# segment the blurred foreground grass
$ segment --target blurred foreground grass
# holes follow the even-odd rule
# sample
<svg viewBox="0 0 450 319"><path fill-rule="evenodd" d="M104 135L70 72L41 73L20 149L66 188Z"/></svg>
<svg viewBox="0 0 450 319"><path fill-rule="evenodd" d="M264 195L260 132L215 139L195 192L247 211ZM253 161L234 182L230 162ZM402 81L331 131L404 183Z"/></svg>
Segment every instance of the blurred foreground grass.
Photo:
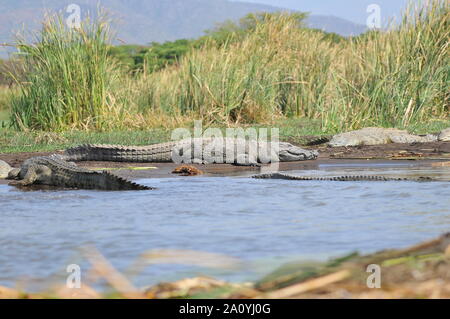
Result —
<svg viewBox="0 0 450 319"><path fill-rule="evenodd" d="M323 263L303 262L286 264L255 283L231 283L207 277L188 278L169 283L160 283L151 287L135 287L128 278L140 272L146 267L156 264L181 264L212 268L235 269L242 267L241 261L232 257L205 252L181 250L153 250L142 254L127 270L126 274L118 272L94 247L84 247L83 256L92 264L80 289L72 289L60 284L52 287L43 292L33 294L10 288L0 286L0 298L134 298L162 299L177 298L260 298L269 299L294 298L450 298L450 232L438 238L402 250L387 250L364 256L355 253ZM378 266L381 273L380 289L373 289L368 286L376 283L371 275ZM111 289L106 292L100 292L91 287L99 280L104 280ZM372 266L369 271L368 265Z"/></svg>

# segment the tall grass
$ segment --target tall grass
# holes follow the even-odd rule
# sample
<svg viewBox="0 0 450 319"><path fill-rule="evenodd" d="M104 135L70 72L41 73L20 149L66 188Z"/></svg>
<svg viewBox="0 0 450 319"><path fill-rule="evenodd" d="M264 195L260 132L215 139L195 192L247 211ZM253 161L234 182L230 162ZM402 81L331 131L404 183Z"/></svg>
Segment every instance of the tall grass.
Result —
<svg viewBox="0 0 450 319"><path fill-rule="evenodd" d="M16 91L16 90L0 85L0 129L4 128L8 126L8 121L10 110L11 99Z"/></svg>
<svg viewBox="0 0 450 319"><path fill-rule="evenodd" d="M368 126L390 126L405 127L431 120L449 118L449 57L448 53L449 35L449 6L447 2L433 1L421 9L410 7L399 27L386 32L372 32L363 36L336 43L325 40L322 34L308 30L296 28L296 21L286 14L268 19L244 40L221 48L208 48L190 53L181 62L178 68L168 69L142 79L145 89L139 90L147 99L150 110L158 109L170 114L197 116L208 122L219 123L246 123L269 121L281 116L321 119L324 130L331 132Z"/></svg>
<svg viewBox="0 0 450 319"><path fill-rule="evenodd" d="M322 41L323 35L304 29L297 28L297 21L286 14L270 19L266 19L266 23L257 25L256 30L241 42L218 48L214 47L193 51L181 60L179 67L167 69L156 74L144 75L140 84L143 88L139 90L149 104L150 110L161 110L175 116L185 115L199 117L208 123L247 123L271 121L282 116L313 116L317 103L321 103L321 92L328 77L328 70L336 50L328 41Z"/></svg>
<svg viewBox="0 0 450 319"><path fill-rule="evenodd" d="M348 42L337 59L332 73L334 77L333 84L340 90L332 93L335 105L322 116L325 126L338 129L347 128L355 128L365 125L399 126L403 127L437 118L449 118L449 88L450 60L448 55L450 34L449 16L449 6L447 1L433 1L419 9L411 5L407 10L399 28L385 33L368 34L364 37Z"/></svg>
<svg viewBox="0 0 450 319"><path fill-rule="evenodd" d="M108 55L108 45L110 33L106 23L100 21L91 23L87 21L79 28L68 28L61 17L54 15L47 18L34 44L27 44L24 40L18 39L18 47L23 58L26 71L25 79L19 82L21 93L12 102L12 122L15 127L49 130L63 130L71 128L87 128L102 129L111 128L121 122L123 104L118 103L117 90L120 86L121 74L113 61Z"/></svg>
<svg viewBox="0 0 450 319"><path fill-rule="evenodd" d="M0 84L0 111L4 111L9 109L10 100L13 93L12 94L12 90L5 86L1 86Z"/></svg>
<svg viewBox="0 0 450 319"><path fill-rule="evenodd" d="M34 45L20 44L30 66L29 76L26 83L21 83L22 95L13 102L12 121L16 127L63 130L69 128L118 129L162 126L171 127L196 119L202 119L205 124L232 125L254 123L270 123L281 118L302 118L321 122L323 131L332 132L369 126L415 127L429 121L449 119L449 71L450 60L448 56L450 11L448 1L430 0L427 5L419 9L411 7L405 14L401 25L386 32L370 32L365 35L336 42L331 40L320 32L299 28L297 19L287 14L270 16L240 41L233 41L221 46L207 45L186 55L175 65L154 73L131 77L121 72L108 57L106 47L107 33L103 24L87 24L80 30L66 30L59 19L46 24L40 41Z"/></svg>

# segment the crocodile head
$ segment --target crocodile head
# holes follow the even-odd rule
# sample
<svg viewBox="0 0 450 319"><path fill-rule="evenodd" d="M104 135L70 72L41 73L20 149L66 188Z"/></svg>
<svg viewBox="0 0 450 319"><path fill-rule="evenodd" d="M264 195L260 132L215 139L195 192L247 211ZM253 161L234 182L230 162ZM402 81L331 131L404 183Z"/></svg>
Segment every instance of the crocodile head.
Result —
<svg viewBox="0 0 450 319"><path fill-rule="evenodd" d="M289 143L284 142L280 142L279 145L279 160L282 162L296 161L311 160L316 159L318 156L318 152L314 150L307 150L297 146L295 146Z"/></svg>

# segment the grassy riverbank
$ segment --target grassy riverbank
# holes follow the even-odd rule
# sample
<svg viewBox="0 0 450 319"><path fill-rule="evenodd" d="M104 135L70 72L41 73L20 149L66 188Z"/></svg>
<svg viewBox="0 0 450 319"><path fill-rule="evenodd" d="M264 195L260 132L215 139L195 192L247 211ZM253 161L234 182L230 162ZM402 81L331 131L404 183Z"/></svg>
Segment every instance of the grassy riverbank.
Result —
<svg viewBox="0 0 450 319"><path fill-rule="evenodd" d="M32 152L43 151L51 151L63 149L67 147L85 143L113 144L130 145L145 145L163 142L170 141L172 130L163 128L154 128L146 130L130 130L101 132L89 130L85 131L77 130L67 131L59 133L32 130L24 131L19 131L5 128L0 130L0 153ZM270 126L262 125L248 125L243 127L265 128L276 127L280 128L280 140L293 140L302 143L304 136L313 136L322 134L319 121L309 121L294 119L290 119L277 122ZM185 127L189 129L193 129L193 123L188 123ZM225 134L225 127L220 127Z"/></svg>
<svg viewBox="0 0 450 319"><path fill-rule="evenodd" d="M72 130L119 131L182 127L200 118L206 126L222 126L256 124L273 124L285 119L302 119L319 123L320 133L331 133L368 126L413 127L449 118L448 85L449 81L448 28L449 6L447 2L434 0L425 9L408 11L399 28L384 32L371 32L355 38L337 40L320 32L302 28L297 15L271 14L255 16L254 24L243 33L230 32L226 41L219 44L212 38L200 47L190 50L175 63L155 72L129 73L108 51L111 34L106 23L86 22L81 29L67 29L58 17L48 20L39 35L41 41L30 45L23 41L18 43L24 55L24 79L18 82L19 92L15 94L10 102L12 108L9 122L14 128L63 132Z"/></svg>
<svg viewBox="0 0 450 319"><path fill-rule="evenodd" d="M158 128L143 130L134 130L122 131L100 132L90 130L86 131L75 130L58 133L32 130L24 131L19 131L11 129L0 128L0 153L39 152L62 150L68 147L86 143L130 145L146 145L163 142L170 141L172 131L168 129ZM280 140L298 144L302 144L310 140L315 136L321 136L323 131L319 121L310 121L298 119L287 119L278 121L269 126L265 125L248 125L255 128L262 127L266 128L275 127L280 129ZM405 128L410 131L419 134L438 132L443 129L450 127L450 121L433 121L417 125L411 125ZM190 128L192 124L185 127Z"/></svg>

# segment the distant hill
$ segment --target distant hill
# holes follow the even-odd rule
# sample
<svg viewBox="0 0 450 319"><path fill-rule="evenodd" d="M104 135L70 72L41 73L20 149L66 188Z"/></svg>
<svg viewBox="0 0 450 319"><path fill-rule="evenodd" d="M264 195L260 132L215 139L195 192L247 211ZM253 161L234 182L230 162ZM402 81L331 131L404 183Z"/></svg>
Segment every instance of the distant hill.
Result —
<svg viewBox="0 0 450 319"><path fill-rule="evenodd" d="M367 9L369 5L376 4L380 7L382 15L381 14L382 23L384 26L393 19L400 23L401 19L402 13L409 2L413 2L417 4L423 3L426 1L412 0L355 0L244 0L248 2L269 5L273 5L294 10L307 11L312 12L317 15L333 15L358 23L365 24L368 16ZM240 0L231 0L235 2ZM449 0L441 0L445 2Z"/></svg>
<svg viewBox="0 0 450 319"><path fill-rule="evenodd" d="M341 18L333 16L316 15L312 15L308 18L307 23L309 27L314 28L320 29L327 32L333 32L345 36L358 35L365 32L367 30L366 26L353 23Z"/></svg>
<svg viewBox="0 0 450 319"><path fill-rule="evenodd" d="M216 24L229 19L236 20L251 12L263 11L272 12L284 9L271 6L241 2L232 2L225 0L104 0L99 2L101 6L107 8L111 15L116 21L113 26L117 33L117 37L122 42L133 44L146 44L154 41L161 42L183 38L194 38L203 35L205 30L213 28ZM98 0L0 0L0 43L10 43L13 39L13 31L38 29L44 15L45 10L63 11L69 3L77 3L81 8L83 16L88 12L96 13ZM356 35L365 31L365 27L333 16L311 16L307 22L310 27L321 29L328 32L333 32L343 35Z"/></svg>

